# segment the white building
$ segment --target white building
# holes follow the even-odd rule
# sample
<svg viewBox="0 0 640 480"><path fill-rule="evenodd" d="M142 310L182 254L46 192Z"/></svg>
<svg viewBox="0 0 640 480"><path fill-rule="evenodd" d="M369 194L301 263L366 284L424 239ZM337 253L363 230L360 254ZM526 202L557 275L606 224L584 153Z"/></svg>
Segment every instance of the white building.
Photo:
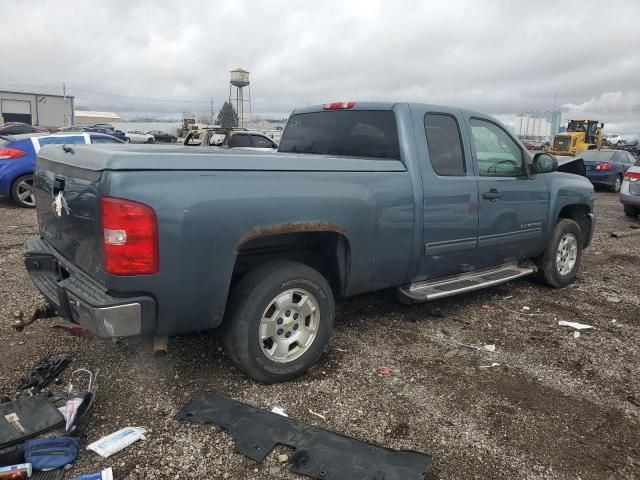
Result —
<svg viewBox="0 0 640 480"><path fill-rule="evenodd" d="M0 91L0 124L8 122L20 122L43 127L61 127L74 125L74 96L53 95L38 93L11 91Z"/></svg>

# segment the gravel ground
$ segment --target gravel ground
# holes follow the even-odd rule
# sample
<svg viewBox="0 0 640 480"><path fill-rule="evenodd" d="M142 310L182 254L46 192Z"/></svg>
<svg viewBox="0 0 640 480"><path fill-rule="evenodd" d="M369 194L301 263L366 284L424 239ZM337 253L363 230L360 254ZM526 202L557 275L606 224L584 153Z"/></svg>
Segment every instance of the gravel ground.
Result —
<svg viewBox="0 0 640 480"><path fill-rule="evenodd" d="M84 449L69 473L76 474L112 465L117 479L212 478L245 479L296 478L277 457L292 452L280 446L261 464L235 453L232 439L217 427L179 424L172 417L196 392L217 388L236 398L265 409L280 405L295 419L391 447L413 449L433 454L434 466L430 479L547 479L640 479L640 236L612 240L607 233L640 223L625 217L614 193L596 192L597 231L576 284L562 290L549 289L525 279L479 292L411 307L398 304L393 292L382 292L344 301L339 306L332 346L319 365L302 378L286 384L266 386L247 380L223 355L216 332L171 338L169 356L154 361L148 340L92 341L75 337L50 327L62 320L42 321L17 334L7 325L16 310L28 310L41 299L22 266L22 243L37 232L35 212L0 203L0 393L13 394L20 377L43 355L70 351L75 358L61 379L66 383L73 368L100 368L99 391L84 445L127 425L148 427L148 438L105 460ZM596 328L575 339L569 328L557 326L559 319L591 324ZM495 353L459 346L496 344ZM380 377L375 369L390 366L391 374ZM326 421L309 413L310 409L325 416ZM501 364L494 368L478 368L493 362Z"/></svg>

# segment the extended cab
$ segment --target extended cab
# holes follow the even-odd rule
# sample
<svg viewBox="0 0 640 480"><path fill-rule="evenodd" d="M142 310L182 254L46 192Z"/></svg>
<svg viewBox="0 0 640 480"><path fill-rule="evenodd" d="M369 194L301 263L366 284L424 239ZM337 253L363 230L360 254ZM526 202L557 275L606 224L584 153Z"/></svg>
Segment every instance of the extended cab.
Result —
<svg viewBox="0 0 640 480"><path fill-rule="evenodd" d="M461 293L535 274L554 288L573 283L594 229L593 187L584 176L559 171L556 159L544 152L532 157L500 122L483 114L454 108L408 103L350 102L298 109L291 114L277 153L176 146L135 147L130 145L53 147L41 150L34 183L41 236L27 242L25 264L34 282L59 314L104 336L152 335L159 337L223 326L226 354L251 377L263 382L283 381L302 373L316 361L328 344L334 318L334 298L394 287L405 302L416 303Z"/></svg>

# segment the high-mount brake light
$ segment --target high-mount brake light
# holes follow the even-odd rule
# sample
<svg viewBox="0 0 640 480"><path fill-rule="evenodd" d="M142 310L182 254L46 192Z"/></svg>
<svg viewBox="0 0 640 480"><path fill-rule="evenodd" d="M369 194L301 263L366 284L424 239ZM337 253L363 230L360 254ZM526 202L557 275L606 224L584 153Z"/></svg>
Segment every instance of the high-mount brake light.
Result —
<svg viewBox="0 0 640 480"><path fill-rule="evenodd" d="M348 101L350 102L335 102L329 103L324 105L324 110L337 110L350 109L354 107L356 102L352 101Z"/></svg>

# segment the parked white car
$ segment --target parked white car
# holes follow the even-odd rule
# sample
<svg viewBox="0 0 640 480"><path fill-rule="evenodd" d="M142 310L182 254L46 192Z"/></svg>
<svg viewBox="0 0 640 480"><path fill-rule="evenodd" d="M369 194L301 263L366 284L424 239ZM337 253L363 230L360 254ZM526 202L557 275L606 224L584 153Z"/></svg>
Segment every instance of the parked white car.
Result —
<svg viewBox="0 0 640 480"><path fill-rule="evenodd" d="M638 159L634 166L630 167L625 173L620 192L620 202L623 203L625 215L633 217L640 215L640 159Z"/></svg>
<svg viewBox="0 0 640 480"><path fill-rule="evenodd" d="M612 145L622 145L624 142L619 134L606 134L608 135L604 135L604 138Z"/></svg>
<svg viewBox="0 0 640 480"><path fill-rule="evenodd" d="M139 131L125 131L125 141L132 143L155 143L155 137L151 134L146 133Z"/></svg>

